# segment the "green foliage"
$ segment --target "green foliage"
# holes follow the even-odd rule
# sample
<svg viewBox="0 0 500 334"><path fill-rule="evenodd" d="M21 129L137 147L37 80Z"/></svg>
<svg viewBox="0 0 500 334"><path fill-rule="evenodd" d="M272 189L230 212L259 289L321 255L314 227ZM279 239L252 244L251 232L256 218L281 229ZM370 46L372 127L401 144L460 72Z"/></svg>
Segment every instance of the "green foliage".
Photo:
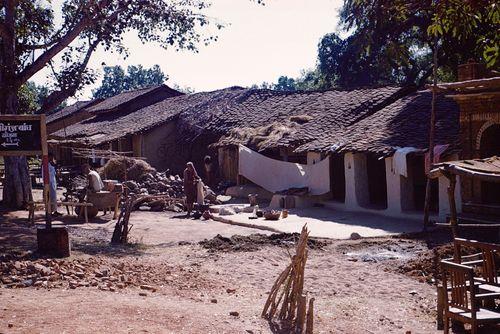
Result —
<svg viewBox="0 0 500 334"><path fill-rule="evenodd" d="M37 113L40 109L43 104L49 93L48 88L44 86L40 86L35 84L34 82L28 81L26 84L22 85L18 92L18 97L19 101L18 112L20 114L30 114Z"/></svg>
<svg viewBox="0 0 500 334"><path fill-rule="evenodd" d="M155 85L163 84L167 80L167 76L160 69L159 65L155 65L148 70L141 65L136 66L132 65L127 67L127 72L120 66L108 66L104 67L104 74L101 86L93 91L93 98L105 98L113 96L123 92Z"/></svg>
<svg viewBox="0 0 500 334"><path fill-rule="evenodd" d="M286 76L281 76L273 87L274 90L283 91L295 91L296 89L296 84L294 79Z"/></svg>
<svg viewBox="0 0 500 334"><path fill-rule="evenodd" d="M500 36L499 30L500 24L500 3L496 0L468 1L454 0L450 0L445 2L437 2L433 8L434 14L432 18L432 22L427 29L427 33L431 36L436 36L440 38L450 38L458 40L472 40L476 44L474 46L475 52L481 54L483 59L488 67L497 67L500 62L499 54Z"/></svg>
<svg viewBox="0 0 500 334"><path fill-rule="evenodd" d="M422 88L432 73L432 52L435 45L435 38L439 38L438 49L439 79L443 81L452 81L456 79L456 72L458 65L466 62L471 58L487 64L490 68L498 69L500 42L500 7L497 0L468 1L462 0L434 1L427 0L345 0L340 12L340 27L351 35L344 39L332 33L324 35L318 45L318 56L316 68L302 73L301 77L294 79L294 89L305 90L396 84L415 84ZM280 78L273 89L281 89Z"/></svg>
<svg viewBox="0 0 500 334"><path fill-rule="evenodd" d="M222 25L205 16L204 12L211 4L206 0L183 0L177 1L159 0L62 0L57 2L40 0L19 0L12 2L0 1L0 41L3 46L0 50L0 61L3 65L1 71L15 74L0 75L4 80L0 84L0 91L14 88L18 91L35 73L48 68L54 81L53 89L45 101L44 111L48 111L54 108L67 98L73 95L84 86L96 82L97 73L88 69L88 64L95 50L99 47L116 52L126 57L128 53L123 37L126 32L134 31L143 43L153 42L165 48L185 49L196 51L199 44L207 44L217 39L216 30L207 28L211 26L221 30ZM136 87L146 80L159 82L161 78L141 78L142 75L151 76L159 73L153 69L153 73L144 72L142 68L132 68L131 78L137 81L125 84L131 87ZM13 44L3 35L11 28L14 32ZM13 27L7 27L7 17L14 17ZM0 97L0 113L7 107ZM18 95L28 98L25 91L20 91ZM25 105L30 111L34 106ZM15 53L13 58L8 53Z"/></svg>

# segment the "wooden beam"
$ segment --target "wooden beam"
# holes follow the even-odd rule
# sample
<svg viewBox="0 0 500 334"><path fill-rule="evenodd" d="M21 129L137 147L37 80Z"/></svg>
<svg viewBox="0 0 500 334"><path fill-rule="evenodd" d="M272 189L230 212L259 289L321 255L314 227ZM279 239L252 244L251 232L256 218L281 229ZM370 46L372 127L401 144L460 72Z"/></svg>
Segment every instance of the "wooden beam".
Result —
<svg viewBox="0 0 500 334"><path fill-rule="evenodd" d="M457 214L455 198L456 176L452 174L449 180L450 183L447 189L449 201L450 211L450 224L452 228L453 237L455 238L458 236L457 233Z"/></svg>
<svg viewBox="0 0 500 334"><path fill-rule="evenodd" d="M458 82L447 83L436 85L437 86L431 85L426 85L426 89L427 88L431 90L441 91L458 90L466 92L469 91L476 91L483 90L491 88L500 88L500 75L499 77L478 79L473 80L469 80Z"/></svg>

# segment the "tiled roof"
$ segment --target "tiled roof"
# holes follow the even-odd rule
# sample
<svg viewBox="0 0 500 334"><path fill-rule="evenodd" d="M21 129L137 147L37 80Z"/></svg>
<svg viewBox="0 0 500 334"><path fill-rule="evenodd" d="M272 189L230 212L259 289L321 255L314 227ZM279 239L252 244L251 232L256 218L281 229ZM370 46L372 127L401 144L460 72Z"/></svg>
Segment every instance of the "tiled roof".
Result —
<svg viewBox="0 0 500 334"><path fill-rule="evenodd" d="M335 90L307 92L285 92L250 89L243 90L231 100L216 100L206 104L203 108L191 113L182 113L179 118L183 132L187 134L192 132L192 136L198 136L205 133L212 134L225 135L235 128L254 128L268 125L274 122L288 122L292 116L307 116L309 120L290 134L280 140L280 146L292 146L310 141L326 135L335 130L353 123L367 116L403 95L409 89L398 87L377 87L379 88L361 89L346 91ZM226 143L231 141L226 138Z"/></svg>
<svg viewBox="0 0 500 334"><path fill-rule="evenodd" d="M46 120L47 123L51 123L70 116L76 113L77 113L87 107L99 102L100 100L94 100L90 101L79 101L58 111L51 113L47 115Z"/></svg>
<svg viewBox="0 0 500 334"><path fill-rule="evenodd" d="M398 147L413 147L425 149L428 145L432 93L428 90L416 92L406 96L352 125L334 133L327 133L322 137L298 147L296 151L371 152L383 155L390 154ZM459 107L452 99L441 94L436 101L436 112L435 143L456 145L458 141L459 123Z"/></svg>
<svg viewBox="0 0 500 334"><path fill-rule="evenodd" d="M142 108L135 111L124 114L108 113L98 114L91 118L66 128L65 131L60 130L51 135L55 138L59 138L74 139L78 141L85 142L90 145L97 145L117 139L131 134L143 132L176 118L180 113L203 108L209 101L218 100L230 100L232 96L236 95L238 90L230 89L220 91L182 95L165 99L161 101Z"/></svg>
<svg viewBox="0 0 500 334"><path fill-rule="evenodd" d="M208 135L213 141L235 129L256 128L272 124L289 124L297 118L297 123L290 127L293 131L284 131L282 138L277 138L275 146L289 146L294 147L334 133L372 114L408 92L408 88L387 86L346 91L335 90L307 92L283 92L259 89L246 89L234 87L216 91L172 97L129 113L98 114L92 118L66 128L66 132L58 131L53 136L71 138L95 145L135 133L145 131L177 117L179 133L183 134L185 140L190 140ZM225 144L231 144L231 138L226 138Z"/></svg>
<svg viewBox="0 0 500 334"><path fill-rule="evenodd" d="M92 113L96 113L108 111L118 108L123 105L131 102L136 99L144 96L150 93L155 93L161 90L170 93L169 96L177 96L183 94L165 85L157 85L125 92L124 92L114 96L107 98L101 102L95 105L87 110Z"/></svg>

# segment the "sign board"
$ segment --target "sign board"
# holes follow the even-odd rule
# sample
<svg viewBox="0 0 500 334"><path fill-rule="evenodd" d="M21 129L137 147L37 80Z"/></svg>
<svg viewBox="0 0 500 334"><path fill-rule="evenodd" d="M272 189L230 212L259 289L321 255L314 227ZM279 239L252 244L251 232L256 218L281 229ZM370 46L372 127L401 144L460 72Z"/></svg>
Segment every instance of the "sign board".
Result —
<svg viewBox="0 0 500 334"><path fill-rule="evenodd" d="M42 155L42 166L44 186L44 198L46 214L46 224L47 228L51 228L51 209L49 199L49 182L48 153L46 129L46 119L44 114L40 115L0 115L0 156L19 156Z"/></svg>
<svg viewBox="0 0 500 334"><path fill-rule="evenodd" d="M45 115L0 115L0 156L39 155L44 153L44 142L46 142Z"/></svg>

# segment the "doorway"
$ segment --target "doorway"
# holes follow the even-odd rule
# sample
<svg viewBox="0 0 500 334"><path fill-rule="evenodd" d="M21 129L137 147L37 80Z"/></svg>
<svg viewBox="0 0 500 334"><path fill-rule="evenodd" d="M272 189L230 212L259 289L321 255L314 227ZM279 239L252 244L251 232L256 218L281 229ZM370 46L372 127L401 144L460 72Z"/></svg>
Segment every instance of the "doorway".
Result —
<svg viewBox="0 0 500 334"><path fill-rule="evenodd" d="M332 199L339 202L344 203L345 201L345 175L344 154L331 154L330 157L330 187L332 195Z"/></svg>
<svg viewBox="0 0 500 334"><path fill-rule="evenodd" d="M387 189L386 174L385 159L379 159L378 157L371 155L367 155L367 174L368 180L369 202L370 206L376 209L387 209Z"/></svg>

